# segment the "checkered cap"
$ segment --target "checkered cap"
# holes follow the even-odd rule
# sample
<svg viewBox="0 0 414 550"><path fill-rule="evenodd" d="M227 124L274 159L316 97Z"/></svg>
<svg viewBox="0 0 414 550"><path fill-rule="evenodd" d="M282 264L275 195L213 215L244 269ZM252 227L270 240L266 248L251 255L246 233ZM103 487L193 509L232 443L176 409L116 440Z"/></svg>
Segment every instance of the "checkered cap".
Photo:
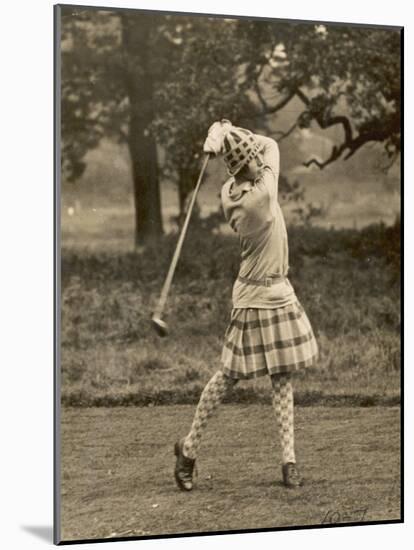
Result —
<svg viewBox="0 0 414 550"><path fill-rule="evenodd" d="M223 144L224 159L229 174L233 176L239 172L242 167L256 157L261 148L260 145L254 136L249 130L237 127L233 127L224 135Z"/></svg>

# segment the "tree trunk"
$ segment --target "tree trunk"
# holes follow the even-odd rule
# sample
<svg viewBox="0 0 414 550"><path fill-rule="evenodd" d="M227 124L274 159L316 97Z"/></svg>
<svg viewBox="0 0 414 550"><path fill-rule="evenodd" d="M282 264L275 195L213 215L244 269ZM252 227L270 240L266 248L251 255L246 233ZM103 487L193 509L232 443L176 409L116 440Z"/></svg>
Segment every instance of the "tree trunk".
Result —
<svg viewBox="0 0 414 550"><path fill-rule="evenodd" d="M135 245L152 244L158 241L163 232L162 223L156 142L150 127L154 117L153 92L153 81L151 69L150 41L154 26L152 15L144 16L140 14L138 18L129 14L122 17L123 43L126 56L126 82L128 91L130 107L129 136L128 144L132 163L132 171L134 190L135 216Z"/></svg>
<svg viewBox="0 0 414 550"><path fill-rule="evenodd" d="M178 170L178 186L179 208L179 214L178 221L180 228L184 220L186 215L188 203L196 185L198 175L194 168L192 167L181 166ZM200 207L197 200L196 201L193 208L192 217L194 219L200 217Z"/></svg>

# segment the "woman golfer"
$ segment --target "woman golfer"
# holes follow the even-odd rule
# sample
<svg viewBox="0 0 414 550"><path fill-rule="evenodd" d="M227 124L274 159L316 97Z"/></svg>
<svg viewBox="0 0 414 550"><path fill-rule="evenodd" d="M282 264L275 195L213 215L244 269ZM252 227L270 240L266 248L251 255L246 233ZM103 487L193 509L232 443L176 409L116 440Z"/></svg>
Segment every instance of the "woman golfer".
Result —
<svg viewBox="0 0 414 550"><path fill-rule="evenodd" d="M234 126L226 119L211 125L204 147L205 152L222 155L230 177L222 186L221 199L226 220L239 237L241 252L240 270L233 287L231 319L225 333L221 362L222 366L209 381L202 392L189 433L174 445L176 454L175 480L180 489L190 491L193 487L193 473L201 442L208 420L226 395L240 379L248 379L266 375L270 376L272 387L272 403L279 430L282 453L282 473L284 486L297 487L303 484L296 465L294 445L294 408L292 382L292 374L315 364L318 356L318 348L310 322L287 277L289 267L287 233L283 215L278 200L279 150L276 142L270 138L254 134L248 130Z"/></svg>

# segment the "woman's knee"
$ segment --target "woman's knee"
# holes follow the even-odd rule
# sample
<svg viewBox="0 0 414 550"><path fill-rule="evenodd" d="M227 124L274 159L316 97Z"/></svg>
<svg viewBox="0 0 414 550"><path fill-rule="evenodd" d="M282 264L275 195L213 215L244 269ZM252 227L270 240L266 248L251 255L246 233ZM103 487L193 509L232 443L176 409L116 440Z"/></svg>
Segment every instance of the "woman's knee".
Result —
<svg viewBox="0 0 414 550"><path fill-rule="evenodd" d="M238 381L238 379L233 378L220 369L219 369L216 374L219 375L221 379L226 386L226 387L231 388L235 386Z"/></svg>

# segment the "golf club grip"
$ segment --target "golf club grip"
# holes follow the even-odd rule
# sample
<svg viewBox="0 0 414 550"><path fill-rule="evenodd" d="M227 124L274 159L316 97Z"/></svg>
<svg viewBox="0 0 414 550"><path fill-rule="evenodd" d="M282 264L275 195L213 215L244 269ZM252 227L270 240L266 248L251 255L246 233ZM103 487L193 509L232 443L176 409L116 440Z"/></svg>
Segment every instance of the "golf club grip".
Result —
<svg viewBox="0 0 414 550"><path fill-rule="evenodd" d="M207 153L204 160L197 183L194 189L183 226L176 247L163 287L162 288L158 303L153 316L161 317L167 298L180 253L181 251L191 215L200 186L210 155L211 154Z"/></svg>

